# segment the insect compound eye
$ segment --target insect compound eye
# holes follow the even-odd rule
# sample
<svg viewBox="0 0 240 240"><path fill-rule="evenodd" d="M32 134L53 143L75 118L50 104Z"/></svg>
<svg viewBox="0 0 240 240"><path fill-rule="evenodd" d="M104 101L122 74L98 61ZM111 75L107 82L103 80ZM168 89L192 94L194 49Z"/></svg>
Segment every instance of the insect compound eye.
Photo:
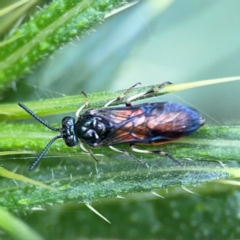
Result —
<svg viewBox="0 0 240 240"><path fill-rule="evenodd" d="M63 128L65 126L71 126L75 124L75 119L74 118L70 116L67 116L63 118L62 120L62 124Z"/></svg>
<svg viewBox="0 0 240 240"><path fill-rule="evenodd" d="M77 136L75 132L75 119L72 117L67 116L62 119L62 124L61 135L67 146L72 147L78 144L78 140Z"/></svg>

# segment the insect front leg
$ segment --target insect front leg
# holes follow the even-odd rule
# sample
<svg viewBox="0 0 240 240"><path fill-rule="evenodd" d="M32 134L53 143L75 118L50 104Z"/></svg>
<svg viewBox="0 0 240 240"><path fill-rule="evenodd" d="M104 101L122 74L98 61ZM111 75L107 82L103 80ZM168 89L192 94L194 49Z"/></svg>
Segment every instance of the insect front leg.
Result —
<svg viewBox="0 0 240 240"><path fill-rule="evenodd" d="M86 102L77 110L76 115L77 120L80 116L81 111L89 105L89 101L88 97L85 92L82 91L81 93L86 97Z"/></svg>
<svg viewBox="0 0 240 240"><path fill-rule="evenodd" d="M133 90L133 88L135 88L138 84L142 84L139 82L135 84L124 92L119 96L116 98L112 100L111 100L104 105L104 107L108 107L110 105L114 102L116 102L122 100L129 92Z"/></svg>
<svg viewBox="0 0 240 240"><path fill-rule="evenodd" d="M140 153L145 153L149 154L150 153L162 155L167 157L173 161L180 165L184 165L181 163L168 153L161 150L155 150L149 151L151 150L141 150L143 149L136 148L134 144L131 144L130 147L132 151Z"/></svg>
<svg viewBox="0 0 240 240"><path fill-rule="evenodd" d="M127 100L125 104L127 105L125 106L131 106L131 101L132 101L146 95L158 92L159 90L160 89L170 84L173 84L170 82L163 82L163 83L156 87L152 89L151 89L148 91L141 93L140 93L129 98Z"/></svg>
<svg viewBox="0 0 240 240"><path fill-rule="evenodd" d="M123 149L119 149L112 146L110 146L108 147L114 151L122 153L130 157L139 163L145 165L149 168L148 164L144 162L143 162L137 158L135 157L131 154L125 150Z"/></svg>

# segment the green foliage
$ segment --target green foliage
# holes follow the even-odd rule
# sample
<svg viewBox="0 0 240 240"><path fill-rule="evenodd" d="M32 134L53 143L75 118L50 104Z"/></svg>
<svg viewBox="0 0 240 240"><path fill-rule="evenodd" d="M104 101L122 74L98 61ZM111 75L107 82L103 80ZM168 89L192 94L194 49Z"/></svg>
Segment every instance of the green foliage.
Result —
<svg viewBox="0 0 240 240"><path fill-rule="evenodd" d="M76 36L82 35L84 33L91 30L93 26L103 21L106 14L127 2L124 0L120 1L114 0L99 0L95 1L91 0L60 0L62 1L56 0L42 10L36 13L28 22L17 29L12 34L8 35L4 42L0 46L0 91L3 91L6 86L12 81L17 79L24 74L30 72L35 65L55 51L65 43L71 41Z"/></svg>

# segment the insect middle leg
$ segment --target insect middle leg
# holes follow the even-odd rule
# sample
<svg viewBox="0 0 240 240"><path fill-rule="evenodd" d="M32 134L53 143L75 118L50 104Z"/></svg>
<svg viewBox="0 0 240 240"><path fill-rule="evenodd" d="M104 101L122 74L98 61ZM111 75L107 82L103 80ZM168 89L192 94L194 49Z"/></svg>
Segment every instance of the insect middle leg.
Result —
<svg viewBox="0 0 240 240"><path fill-rule="evenodd" d="M132 88L135 88L138 84L142 84L139 82L135 84L129 88L119 96L116 98L112 100L111 100L104 105L104 107L107 107L113 103L121 100L131 91L134 89Z"/></svg>
<svg viewBox="0 0 240 240"><path fill-rule="evenodd" d="M129 98L127 100L125 103L127 107L130 106L131 106L131 101L132 101L146 95L158 92L159 90L167 85L172 84L171 82L163 82L163 83L156 87L145 92L141 93L140 93ZM121 100L131 91L139 84L141 83L139 82L138 82L128 89L115 99L111 100L104 105L104 107L107 107L113 103Z"/></svg>
<svg viewBox="0 0 240 240"><path fill-rule="evenodd" d="M132 101L146 95L158 92L161 88L163 88L168 85L173 83L169 82L163 82L163 83L154 88L142 93L140 93L129 98L127 100L125 104L127 105L125 106L131 106L131 101Z"/></svg>
<svg viewBox="0 0 240 240"><path fill-rule="evenodd" d="M136 148L134 144L131 144L130 147L132 151L140 153L145 153L149 154L150 153L162 155L167 157L176 163L180 165L184 165L182 163L177 160L170 154L161 150L144 150L137 148Z"/></svg>

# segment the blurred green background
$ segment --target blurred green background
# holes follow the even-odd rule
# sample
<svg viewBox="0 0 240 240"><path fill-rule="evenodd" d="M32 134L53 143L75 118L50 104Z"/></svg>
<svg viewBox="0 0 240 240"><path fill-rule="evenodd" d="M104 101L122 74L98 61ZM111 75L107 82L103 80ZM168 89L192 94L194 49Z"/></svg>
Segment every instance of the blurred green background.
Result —
<svg viewBox="0 0 240 240"><path fill-rule="evenodd" d="M234 0L174 1L163 13L158 0L154 1L142 1L134 6L108 18L100 25L95 27L94 30L64 46L49 58L36 66L32 73L25 76L15 83L7 90L1 99L2 103L33 100L77 94L84 90L87 93L106 90L114 90L127 88L137 82L141 82L143 86L169 81L176 83L233 76L240 76L240 13L240 1ZM155 197L152 193L127 196L123 199L115 199L95 204L95 208L111 221L111 226L93 213L84 205L80 204L70 205L48 206L44 211L20 212L19 217L47 239L81 239L85 238L132 239L235 239L240 238L239 187L224 186L217 183L212 183L190 188L196 194L192 194L179 187L159 192L165 199ZM157 98L155 101L170 100L194 106L207 118L207 124L222 125L239 125L240 111L239 82L234 82L199 88ZM47 3L40 0L29 12L25 11L19 18L33 14L35 10ZM0 21L0 25L8 20L12 16L4 16ZM0 232L0 237L5 240L10 238L4 232ZM8 5L10 1L2 0L0 6ZM8 28L1 31L2 38L7 34ZM61 116L51 118L56 122L60 122Z"/></svg>

